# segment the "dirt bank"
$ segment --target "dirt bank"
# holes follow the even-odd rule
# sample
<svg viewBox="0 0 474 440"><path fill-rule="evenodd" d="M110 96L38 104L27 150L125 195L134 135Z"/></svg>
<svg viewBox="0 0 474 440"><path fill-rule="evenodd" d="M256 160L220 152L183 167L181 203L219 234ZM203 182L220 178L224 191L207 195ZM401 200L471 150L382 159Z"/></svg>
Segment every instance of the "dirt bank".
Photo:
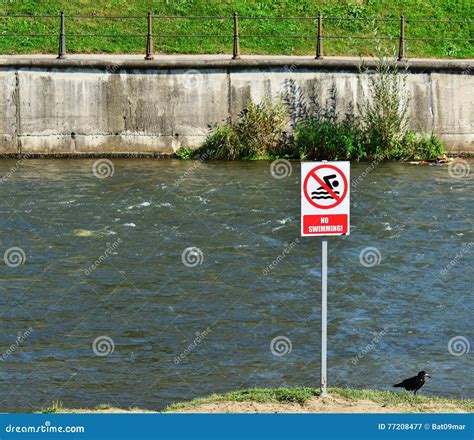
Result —
<svg viewBox="0 0 474 440"><path fill-rule="evenodd" d="M361 390L331 387L328 396L320 397L319 389L304 387L291 387L289 388L269 388L240 390L221 394L216 394L203 398L198 398L188 402L176 403L166 408L163 412L170 413L474 413L474 402L468 398L459 400L419 395L414 396L412 393L377 390ZM91 409L67 409L63 407L62 402L55 402L54 406L43 412L74 413L154 413L155 411L133 408L125 409L104 405Z"/></svg>
<svg viewBox="0 0 474 440"><path fill-rule="evenodd" d="M243 402L226 402L206 403L190 407L173 410L170 412L183 413L464 413L468 410L459 405L447 403L405 404L398 404L394 405L382 404L368 400L360 400L356 401L335 395L336 396L319 397L315 397L308 400L302 404L296 403L273 403Z"/></svg>

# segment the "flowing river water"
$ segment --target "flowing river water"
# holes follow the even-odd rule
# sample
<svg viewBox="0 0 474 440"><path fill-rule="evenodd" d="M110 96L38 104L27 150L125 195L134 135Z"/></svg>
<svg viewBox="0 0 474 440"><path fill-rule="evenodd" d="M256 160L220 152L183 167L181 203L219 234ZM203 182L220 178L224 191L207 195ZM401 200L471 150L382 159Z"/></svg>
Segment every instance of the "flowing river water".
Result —
<svg viewBox="0 0 474 440"><path fill-rule="evenodd" d="M115 406L163 409L167 404L213 393L252 387L319 386L320 238L299 238L299 163L291 162L291 175L278 179L271 174L271 162L202 162L171 160L112 159L113 175L106 178L108 162L93 174L94 160L29 160L1 160L0 165L1 186L0 345L0 410L5 411L38 411L58 399L66 407L91 407L103 403ZM391 390L391 385L424 369L433 377L422 390L423 395L473 398L472 332L474 239L473 228L473 171L461 178L451 175L447 166L419 166L395 163L352 163L351 210L351 236L329 238L328 385Z"/></svg>

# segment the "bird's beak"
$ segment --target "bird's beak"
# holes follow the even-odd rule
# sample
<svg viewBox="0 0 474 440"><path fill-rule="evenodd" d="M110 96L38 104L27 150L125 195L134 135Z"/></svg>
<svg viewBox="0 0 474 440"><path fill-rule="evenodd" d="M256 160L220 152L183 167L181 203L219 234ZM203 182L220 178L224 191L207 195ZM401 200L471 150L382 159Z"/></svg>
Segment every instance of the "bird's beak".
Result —
<svg viewBox="0 0 474 440"><path fill-rule="evenodd" d="M431 378L431 376L427 374L425 376L429 378Z"/></svg>

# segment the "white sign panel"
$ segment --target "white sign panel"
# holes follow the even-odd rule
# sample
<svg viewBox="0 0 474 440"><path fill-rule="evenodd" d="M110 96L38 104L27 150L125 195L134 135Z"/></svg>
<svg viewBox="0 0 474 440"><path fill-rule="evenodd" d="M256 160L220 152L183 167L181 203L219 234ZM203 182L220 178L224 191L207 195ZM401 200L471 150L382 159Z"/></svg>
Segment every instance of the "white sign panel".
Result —
<svg viewBox="0 0 474 440"><path fill-rule="evenodd" d="M318 236L349 235L350 201L350 162L301 162L301 236Z"/></svg>

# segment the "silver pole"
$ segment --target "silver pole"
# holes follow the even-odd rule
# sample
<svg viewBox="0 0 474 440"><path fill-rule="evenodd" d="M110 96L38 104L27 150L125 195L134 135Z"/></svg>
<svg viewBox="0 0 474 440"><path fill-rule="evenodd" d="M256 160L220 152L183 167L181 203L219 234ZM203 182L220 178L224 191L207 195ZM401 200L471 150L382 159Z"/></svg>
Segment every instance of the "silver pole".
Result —
<svg viewBox="0 0 474 440"><path fill-rule="evenodd" d="M321 270L322 278L321 301L321 382L320 386L321 396L327 396L327 238L322 238L322 272Z"/></svg>

